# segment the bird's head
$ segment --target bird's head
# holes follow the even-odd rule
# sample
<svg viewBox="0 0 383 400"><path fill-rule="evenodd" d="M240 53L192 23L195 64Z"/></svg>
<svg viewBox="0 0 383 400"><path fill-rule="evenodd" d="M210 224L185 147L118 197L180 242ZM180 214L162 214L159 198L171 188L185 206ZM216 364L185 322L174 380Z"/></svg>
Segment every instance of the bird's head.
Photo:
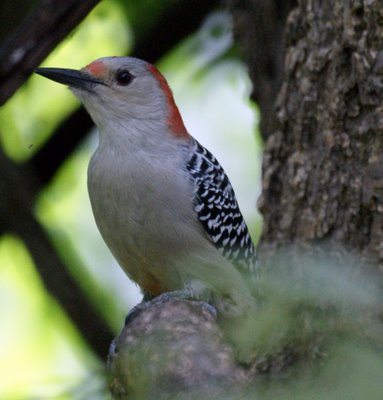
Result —
<svg viewBox="0 0 383 400"><path fill-rule="evenodd" d="M153 121L166 124L175 136L186 137L188 135L170 89L165 79L156 67L142 60L131 57L105 57L96 60L80 70L57 68L37 68L36 73L60 83L67 85L85 106L94 121L101 129L106 128L112 124L122 125L142 121L142 123Z"/></svg>

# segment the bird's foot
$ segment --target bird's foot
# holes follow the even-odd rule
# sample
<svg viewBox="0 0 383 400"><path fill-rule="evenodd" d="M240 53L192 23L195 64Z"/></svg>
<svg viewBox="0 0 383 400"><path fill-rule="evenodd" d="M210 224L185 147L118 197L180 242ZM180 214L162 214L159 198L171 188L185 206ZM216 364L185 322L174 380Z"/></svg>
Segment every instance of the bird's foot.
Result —
<svg viewBox="0 0 383 400"><path fill-rule="evenodd" d="M170 300L175 299L185 300L192 301L201 305L204 310L208 311L212 315L214 319L217 317L217 312L215 308L211 304L205 300L199 297L191 296L191 294L186 287L185 290L181 290L166 292L154 298L150 303L153 304L161 304Z"/></svg>
<svg viewBox="0 0 383 400"><path fill-rule="evenodd" d="M174 299L178 299L192 301L196 302L201 304L202 308L209 312L215 320L217 316L217 312L215 308L211 304L211 294L208 289L201 285L197 283L191 283L181 290L177 290L163 293L156 297L152 298L144 294L143 300L132 309L127 316L125 320L125 326L129 323L139 314L143 311L150 306L154 304L161 304L170 300Z"/></svg>

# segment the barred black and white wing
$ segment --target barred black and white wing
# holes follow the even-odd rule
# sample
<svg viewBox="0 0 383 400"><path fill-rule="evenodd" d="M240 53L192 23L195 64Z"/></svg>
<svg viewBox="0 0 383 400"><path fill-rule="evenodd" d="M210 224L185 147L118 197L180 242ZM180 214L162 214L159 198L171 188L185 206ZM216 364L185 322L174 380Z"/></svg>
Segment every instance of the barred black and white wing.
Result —
<svg viewBox="0 0 383 400"><path fill-rule="evenodd" d="M236 199L234 191L227 176L219 163L211 153L195 140L193 140L191 151L187 165L187 169L195 187L194 207L200 221L204 227L209 237L221 253L235 265L239 269L244 272L255 272L256 264L256 252L246 224L240 211Z"/></svg>

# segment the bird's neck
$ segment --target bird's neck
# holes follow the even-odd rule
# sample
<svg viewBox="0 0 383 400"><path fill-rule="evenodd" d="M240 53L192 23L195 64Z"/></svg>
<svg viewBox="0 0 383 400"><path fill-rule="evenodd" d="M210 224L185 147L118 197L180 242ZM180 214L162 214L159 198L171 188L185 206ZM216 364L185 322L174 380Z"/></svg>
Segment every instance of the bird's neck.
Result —
<svg viewBox="0 0 383 400"><path fill-rule="evenodd" d="M167 123L156 119L137 119L131 118L123 121L114 120L102 125L97 126L99 127L100 148L112 147L117 150L133 152L142 152L151 153L154 157L159 154L171 154L178 146L182 146L189 143L191 137L177 136L170 132Z"/></svg>

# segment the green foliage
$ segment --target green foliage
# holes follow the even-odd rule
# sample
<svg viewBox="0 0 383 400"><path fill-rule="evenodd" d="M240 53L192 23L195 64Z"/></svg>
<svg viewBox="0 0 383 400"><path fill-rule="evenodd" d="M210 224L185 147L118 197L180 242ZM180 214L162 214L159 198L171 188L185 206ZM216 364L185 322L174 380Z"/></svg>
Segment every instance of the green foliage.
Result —
<svg viewBox="0 0 383 400"><path fill-rule="evenodd" d="M87 193L86 171L90 156L91 149L88 142L80 147L70 159L62 166L53 183L45 190L41 194L37 203L37 216L49 233L61 256L68 266L70 271L84 291L93 302L105 319L117 332L127 311L126 302L118 302L110 294L113 290L113 282L107 274L113 275L109 267L111 261L109 257L104 257L107 250L105 245L102 241L95 225ZM99 275L104 269L104 276Z"/></svg>
<svg viewBox="0 0 383 400"><path fill-rule="evenodd" d="M0 316L2 323L0 334L1 351L0 364L1 377L0 382L0 397L6 399L19 398L31 393L27 388L34 385L41 398L51 396L62 388L72 385L78 385L88 374L88 367L94 368L97 364L93 356L87 351L76 330L62 313L59 307L46 293L27 251L21 242L11 237L3 237L0 241L0 287L1 299ZM50 365L49 371L46 365Z"/></svg>
<svg viewBox="0 0 383 400"><path fill-rule="evenodd" d="M149 30L154 25L161 14L170 6L176 4L180 0L164 0L160 1L156 0L132 0L128 1L122 0L116 0L120 6L125 12L125 14L129 16L130 26L131 24L132 29L136 34L136 36L140 36Z"/></svg>
<svg viewBox="0 0 383 400"><path fill-rule="evenodd" d="M189 369L193 371L185 382L177 376L178 370L172 370L179 357L188 359L190 352L198 346L191 340L184 346L177 347L175 353L169 343L179 345L180 337L177 333L176 322L162 330L142 322L152 320L146 316L124 336L114 360L113 389L129 398L138 400L150 398L163 399L254 399L263 400L296 399L300 400L355 399L379 400L383 391L383 367L382 276L375 266L337 246L327 245L310 247L297 245L282 249L265 252L262 257L260 279L254 282L254 290L258 295L258 311L253 315L244 316L226 323L218 318L218 323L234 344L237 351L239 346L249 352L249 385L245 387L232 385L226 386L231 374L217 382L213 380L204 381L203 368L212 358L209 347L204 341L201 327L198 339L206 345L205 350L198 353L199 359L190 358ZM216 353L229 364L230 355L222 356L223 351ZM194 318L186 319L184 335ZM148 335L139 336L143 328ZM198 381L198 385L191 384L194 378ZM215 335L213 340L220 340L219 335Z"/></svg>
<svg viewBox="0 0 383 400"><path fill-rule="evenodd" d="M78 106L78 103L70 92L57 85L53 85L47 80L33 74L30 78L5 105L0 111L0 120L1 126L0 137L2 145L9 156L16 160L22 161L31 157L48 138L63 119ZM48 57L41 66L80 68L96 58L107 55L123 54L127 52L130 42L129 25L117 2L109 0L110 1L100 3L79 26L72 35L65 39Z"/></svg>
<svg viewBox="0 0 383 400"><path fill-rule="evenodd" d="M0 333L2 349L0 360L0 398L12 399L33 396L40 399L89 399L106 398L103 373L98 363L60 308L47 293L23 244L13 237L0 240L0 315L4 328ZM234 183L248 220L254 221L255 188L249 196L249 187L254 188L259 180L259 160L253 137L253 129L257 121L249 107L248 96L250 84L242 63L227 56L232 44L228 37L227 17L219 15L162 60L160 67L168 77L190 131L218 154ZM73 275L99 309L101 314L117 333L129 308L139 301L138 290L129 281L113 259L99 235L93 220L86 190L86 166L97 141L93 135L64 164L50 185L39 195L36 207L36 215L49 234ZM138 34L149 28L147 15L151 24L171 1L134 1L130 2L106 0L100 3L81 25L44 61L43 66L78 68L101 56L127 53L132 41L131 34L132 29ZM50 136L63 119L77 107L78 103L67 89L34 75L28 81L0 111L1 142L8 155L21 162L31 157ZM226 122L222 117L222 109L231 109ZM259 231L259 218L253 225Z"/></svg>
<svg viewBox="0 0 383 400"><path fill-rule="evenodd" d="M302 399L378 399L383 391L383 365L382 340L383 326L380 318L382 311L382 276L370 266L356 256L336 246L325 245L320 247L306 248L299 246L266 253L262 259L262 276L260 285L257 289L261 304L258 314L253 322L252 338L255 353L256 367L259 372L257 392L260 399L283 399L287 398Z"/></svg>

